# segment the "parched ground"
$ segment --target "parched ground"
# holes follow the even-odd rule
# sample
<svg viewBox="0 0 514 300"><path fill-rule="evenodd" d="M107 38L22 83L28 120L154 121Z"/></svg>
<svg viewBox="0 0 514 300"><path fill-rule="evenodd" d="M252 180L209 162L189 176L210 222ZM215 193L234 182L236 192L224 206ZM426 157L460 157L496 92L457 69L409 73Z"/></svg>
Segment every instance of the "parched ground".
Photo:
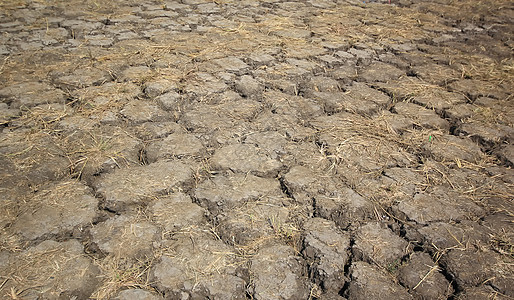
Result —
<svg viewBox="0 0 514 300"><path fill-rule="evenodd" d="M0 298L5 299L514 299L514 108L512 95L514 84L514 4L506 0L463 1L421 0L366 1L348 0L152 0L98 1L1 0L0 9Z"/></svg>

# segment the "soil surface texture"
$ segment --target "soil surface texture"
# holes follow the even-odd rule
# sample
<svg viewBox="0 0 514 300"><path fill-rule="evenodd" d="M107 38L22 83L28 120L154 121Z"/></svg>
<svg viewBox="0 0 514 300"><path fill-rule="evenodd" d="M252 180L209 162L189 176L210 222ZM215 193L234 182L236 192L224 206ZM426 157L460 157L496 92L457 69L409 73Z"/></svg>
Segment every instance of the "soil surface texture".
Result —
<svg viewBox="0 0 514 300"><path fill-rule="evenodd" d="M325 299L514 299L514 24L514 2L506 0L469 1L423 0L105 0L1 0L0 5L0 299L245 299L268 300Z"/></svg>

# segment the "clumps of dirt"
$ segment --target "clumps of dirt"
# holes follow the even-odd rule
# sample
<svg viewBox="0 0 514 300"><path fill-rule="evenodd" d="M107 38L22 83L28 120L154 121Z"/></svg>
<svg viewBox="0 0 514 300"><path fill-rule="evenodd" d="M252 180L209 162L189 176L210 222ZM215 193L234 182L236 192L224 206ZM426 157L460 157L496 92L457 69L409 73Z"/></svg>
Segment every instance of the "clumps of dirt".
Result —
<svg viewBox="0 0 514 300"><path fill-rule="evenodd" d="M251 260L250 272L251 288L255 299L305 299L309 297L310 285L306 276L306 267L300 257L296 255L294 249L289 246L277 244L267 247L261 249Z"/></svg>
<svg viewBox="0 0 514 300"><path fill-rule="evenodd" d="M67 118L60 122L59 126L63 136L62 145L71 163L70 167L72 176L80 178L90 183L97 174L111 172L118 168L123 168L139 165L141 160L141 149L144 147L141 141L120 127L108 125L104 126L99 126L89 119Z"/></svg>
<svg viewBox="0 0 514 300"><path fill-rule="evenodd" d="M422 127L436 129L440 129L445 132L448 132L450 128L450 124L445 120L439 117L434 111L427 109L415 104L407 102L398 102L394 107L392 111L400 115L406 116L408 118L412 120L412 124Z"/></svg>
<svg viewBox="0 0 514 300"><path fill-rule="evenodd" d="M3 87L5 88L0 89L0 98L2 102L8 104L11 109L18 109L22 108L27 109L43 104L62 103L66 100L67 96L63 91L47 83L39 82L25 82Z"/></svg>
<svg viewBox="0 0 514 300"><path fill-rule="evenodd" d="M193 180L193 171L190 166L182 162L174 161L159 161L149 165L137 166L132 169L127 168L121 169L117 169L113 172L104 174L95 180L94 185L96 192L100 194L105 200L104 207L112 211L118 212L131 209L135 206L144 204L156 196L183 189Z"/></svg>
<svg viewBox="0 0 514 300"><path fill-rule="evenodd" d="M428 1L337 1L333 0L261 1L101 1L63 2L5 0L0 2L0 94L0 298L189 299L452 299L513 297L512 172L513 113L510 89L513 85L509 14L513 11L507 0L497 1L436 3Z"/></svg>
<svg viewBox="0 0 514 300"><path fill-rule="evenodd" d="M246 285L239 272L239 267L245 263L245 259L237 255L232 248L228 246L208 232L193 229L175 234L173 240L168 240L164 245L164 250L163 254L150 271L150 278L165 295L170 298L182 297L182 295L191 295L195 297L204 297L246 299Z"/></svg>
<svg viewBox="0 0 514 300"><path fill-rule="evenodd" d="M27 200L24 206L19 208L18 216L10 227L14 233L30 241L52 236L62 236L66 234L74 235L79 238L84 232L99 216L98 205L98 200L93 195L90 188L79 182L71 180L61 182L38 191L32 198Z"/></svg>
<svg viewBox="0 0 514 300"><path fill-rule="evenodd" d="M402 265L399 269L399 279L403 286L408 287L410 292L416 297L435 299L446 298L453 294L453 288L441 272L441 268L431 258L427 253L419 252L411 254L408 264Z"/></svg>
<svg viewBox="0 0 514 300"><path fill-rule="evenodd" d="M354 255L359 259L375 264L382 268L389 269L395 269L401 264L403 257L411 252L412 250L408 243L408 242L394 234L391 230L376 222L371 222L359 228L356 234L355 240L355 244L353 248Z"/></svg>
<svg viewBox="0 0 514 300"><path fill-rule="evenodd" d="M113 299L116 300L136 300L140 299L149 300L161 300L164 298L163 297L159 295L143 289L127 289L118 293Z"/></svg>
<svg viewBox="0 0 514 300"><path fill-rule="evenodd" d="M78 241L72 239L64 242L58 242L51 240L44 241L38 245L29 248L23 251L18 255L10 257L5 265L2 265L1 272L7 279L2 283L2 288L9 293L4 295L14 298L34 298L43 297L49 299L59 299L60 297L73 298L87 298L93 293L99 283L98 276L100 272L99 268L94 265L93 261L84 254L83 245Z"/></svg>
<svg viewBox="0 0 514 300"><path fill-rule="evenodd" d="M277 160L270 157L266 152L262 151L256 146L247 144L231 144L216 150L210 161L214 170L230 170L236 172L255 174L256 175L266 177L272 177L278 174L278 171L282 168L282 164Z"/></svg>
<svg viewBox="0 0 514 300"><path fill-rule="evenodd" d="M349 261L350 236L346 233L339 232L335 229L337 225L332 221L320 218L312 218L305 222L304 227L305 232L303 253L309 265L309 269L310 277L313 278L315 283L322 288L325 293L337 293L342 290L346 281L345 274L345 268Z"/></svg>
<svg viewBox="0 0 514 300"><path fill-rule="evenodd" d="M275 198L271 197L266 201L256 199L245 203L222 214L219 214L217 218L217 230L220 238L229 244L232 244L247 253L252 253L264 245L272 244L277 241L283 240L295 246L299 239L300 230L297 226L294 220L296 211L300 211L300 208L295 208L294 204L288 198Z"/></svg>
<svg viewBox="0 0 514 300"><path fill-rule="evenodd" d="M248 201L261 199L281 195L280 184L278 180L266 178L258 177L250 174L246 175L235 173L232 174L228 173L227 176L220 174L199 184L195 189L194 195L198 202L209 209L210 212L215 215L221 211L227 212L243 204Z"/></svg>
<svg viewBox="0 0 514 300"><path fill-rule="evenodd" d="M159 160L166 159L171 159L175 157L181 158L186 157L194 158L197 157L201 157L205 150L200 140L191 134L172 133L163 139L149 143L145 148L146 157L149 164Z"/></svg>
<svg viewBox="0 0 514 300"><path fill-rule="evenodd" d="M351 226L356 228L362 223L375 219L376 208L374 203L366 199L351 189L347 188L342 188L336 196L331 197L322 195L315 196L314 201L314 212L316 216L334 221L337 226L341 228L347 228Z"/></svg>
<svg viewBox="0 0 514 300"><path fill-rule="evenodd" d="M484 210L477 205L468 201L468 199L461 197L456 193L446 188L435 187L428 193L418 193L410 200L401 201L397 206L398 212L404 214L409 220L413 220L419 224L426 224L441 221L447 222L454 221L460 221L475 217L479 217L484 214Z"/></svg>
<svg viewBox="0 0 514 300"><path fill-rule="evenodd" d="M378 269L367 263L362 261L357 261L352 264L351 269L351 279L348 290L349 295L351 295L352 299L363 299L378 298L382 297L398 299L413 299L413 297L409 294L405 288L395 282L393 278L386 272L380 269Z"/></svg>
<svg viewBox="0 0 514 300"><path fill-rule="evenodd" d="M121 215L110 218L104 222L99 223L93 226L90 230L91 238L91 242L95 244L102 253L111 255L129 260L135 260L153 256L152 250L160 244L161 233L158 227L151 223L145 220L140 220L138 216L130 215Z"/></svg>
<svg viewBox="0 0 514 300"><path fill-rule="evenodd" d="M19 183L26 181L30 185L35 186L65 177L69 172L69 162L63 149L58 146L52 136L49 135L42 131L34 132L27 130L22 135L20 132L12 133L8 131L2 134L0 150L2 155L2 159L7 167L12 166L13 173L4 175L9 177L14 176Z"/></svg>
<svg viewBox="0 0 514 300"><path fill-rule="evenodd" d="M195 203L193 203L191 198L186 194L179 192L159 197L148 206L148 211L153 221L154 221L164 230L163 234L169 235L181 230L190 226L197 226L205 223L206 217L210 214L207 210Z"/></svg>

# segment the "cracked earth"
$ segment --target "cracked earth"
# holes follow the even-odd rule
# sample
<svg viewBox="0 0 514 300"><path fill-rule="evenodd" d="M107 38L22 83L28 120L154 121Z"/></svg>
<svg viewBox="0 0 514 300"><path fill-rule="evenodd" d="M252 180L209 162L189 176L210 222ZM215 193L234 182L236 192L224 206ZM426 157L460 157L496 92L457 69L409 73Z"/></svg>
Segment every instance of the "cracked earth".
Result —
<svg viewBox="0 0 514 300"><path fill-rule="evenodd" d="M505 0L459 1L247 0L236 1L184 0L97 1L5 0L0 2L0 295L1 299L512 299L514 295L514 170L514 116L513 3Z"/></svg>

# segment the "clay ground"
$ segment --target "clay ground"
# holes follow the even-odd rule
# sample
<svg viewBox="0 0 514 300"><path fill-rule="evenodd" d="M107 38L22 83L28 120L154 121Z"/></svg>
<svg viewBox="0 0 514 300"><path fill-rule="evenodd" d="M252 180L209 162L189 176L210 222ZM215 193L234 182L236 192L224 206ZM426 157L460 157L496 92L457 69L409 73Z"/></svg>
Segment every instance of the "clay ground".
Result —
<svg viewBox="0 0 514 300"><path fill-rule="evenodd" d="M514 148L513 61L514 5L508 0L460 1L432 0L355 1L351 0L176 0L104 0L0 0L0 299L491 299L514 299Z"/></svg>

